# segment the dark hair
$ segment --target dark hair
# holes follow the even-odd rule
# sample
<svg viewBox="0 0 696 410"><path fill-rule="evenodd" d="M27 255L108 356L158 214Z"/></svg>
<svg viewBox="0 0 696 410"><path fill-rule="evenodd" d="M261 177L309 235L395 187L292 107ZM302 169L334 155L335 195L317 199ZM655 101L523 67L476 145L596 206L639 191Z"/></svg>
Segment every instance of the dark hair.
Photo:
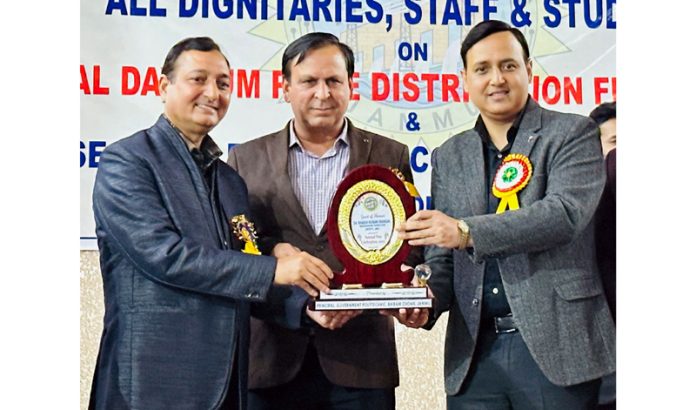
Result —
<svg viewBox="0 0 696 410"><path fill-rule="evenodd" d="M589 116L598 126L609 120L616 118L616 101L613 102L603 103L599 105L594 109L592 111Z"/></svg>
<svg viewBox="0 0 696 410"><path fill-rule="evenodd" d="M303 35L288 45L283 54L282 59L282 72L285 79L289 81L291 76L291 70L290 63L297 57L296 65L302 62L307 52L328 46L335 46L342 52L345 62L349 81L352 77L354 72L354 55L350 47L343 43L333 34L320 32L316 32Z"/></svg>
<svg viewBox="0 0 696 410"><path fill-rule="evenodd" d="M504 22L497 20L487 20L479 23L470 30L462 43L460 53L463 62L464 70L467 66L466 57L467 52L477 43L490 35L500 32L508 31L516 38L521 45L523 50L525 64L529 59L529 48L525 38L521 31Z"/></svg>
<svg viewBox="0 0 696 410"><path fill-rule="evenodd" d="M170 76L174 71L176 62L181 54L186 51L193 50L208 52L206 51L217 51L222 55L229 67L229 62L222 52L219 46L210 37L192 37L181 40L170 49L166 57L160 74L167 76L172 81L174 80Z"/></svg>

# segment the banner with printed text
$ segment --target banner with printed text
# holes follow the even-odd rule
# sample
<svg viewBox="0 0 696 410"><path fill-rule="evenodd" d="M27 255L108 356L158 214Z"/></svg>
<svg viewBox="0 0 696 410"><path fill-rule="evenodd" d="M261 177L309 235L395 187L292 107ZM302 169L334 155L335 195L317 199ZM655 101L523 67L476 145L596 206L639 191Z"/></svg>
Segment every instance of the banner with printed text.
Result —
<svg viewBox="0 0 696 410"><path fill-rule="evenodd" d="M81 198L81 249L97 249L91 195L101 153L107 145L152 125L162 110L157 84L162 63L171 46L185 37L209 36L219 44L231 64L232 98L227 115L210 134L225 153L235 145L282 128L292 116L290 105L282 100L281 56L286 46L299 36L314 31L332 32L353 49L356 59L353 97L346 114L357 126L395 139L409 146L415 182L422 198L417 201L417 209L430 207L430 152L451 136L472 127L479 112L465 93L461 76L460 44L470 29L480 21L492 19L504 20L522 31L529 43L534 75L528 92L545 108L587 115L598 103L616 100L615 58L616 30L615 0L183 0L81 0L80 109L81 113L80 158Z"/></svg>

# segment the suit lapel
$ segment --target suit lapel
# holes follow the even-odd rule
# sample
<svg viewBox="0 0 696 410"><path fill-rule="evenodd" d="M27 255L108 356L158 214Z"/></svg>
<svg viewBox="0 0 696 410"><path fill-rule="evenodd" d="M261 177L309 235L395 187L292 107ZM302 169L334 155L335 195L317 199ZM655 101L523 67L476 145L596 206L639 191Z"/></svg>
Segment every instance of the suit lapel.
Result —
<svg viewBox="0 0 696 410"><path fill-rule="evenodd" d="M186 144L178 133L169 123L162 114L154 127L168 149L172 151L175 157L179 157L180 161L168 161L161 164L164 172L162 174L165 179L169 175L189 175L192 185L185 184L177 185L177 189L181 190L183 196L197 198L201 212L206 222L210 235L217 238L218 232L208 197L208 192L205 181L191 155ZM165 171L169 167L173 167L172 171Z"/></svg>
<svg viewBox="0 0 696 410"><path fill-rule="evenodd" d="M480 137L473 129L471 134L465 135L460 139L463 146L460 152L462 153L461 162L458 169L462 171L461 176L465 187L466 197L473 215L480 215L486 213L487 203L485 166L483 158L483 145ZM471 175L462 174L465 169L471 170Z"/></svg>
<svg viewBox="0 0 696 410"><path fill-rule="evenodd" d="M541 109L537 103L530 96L526 110L516 137L510 152L522 154L529 158L531 152L538 139L542 137L539 133L541 126ZM533 163L531 167L535 167Z"/></svg>
<svg viewBox="0 0 696 410"><path fill-rule="evenodd" d="M347 120L347 124L348 128L347 133L347 138L349 142L350 150L348 169L350 171L360 166L367 164L372 146L372 140L369 135L362 132L354 127L350 120Z"/></svg>
<svg viewBox="0 0 696 410"><path fill-rule="evenodd" d="M218 198L224 214L220 217L223 221L223 234L231 249L239 250L243 247L240 239L233 234L230 223L231 218L238 215L243 214L248 218L251 218L248 207L247 198L240 199L240 196L244 194L244 189L235 182L235 178L229 174L232 172L230 168L224 168L228 166L218 159L218 164L215 170L215 177L217 182L218 192Z"/></svg>
<svg viewBox="0 0 696 410"><path fill-rule="evenodd" d="M461 151L463 155L461 169L472 169L472 174L466 177L467 199L474 215L486 214L487 210L487 183L485 173L485 166L483 158L483 144L479 135L474 130L470 137L464 137L461 142L465 145ZM537 141L542 136L538 133L541 128L541 108L530 96L525 113L510 153L518 153L529 157L531 152ZM463 167L466 162L474 165L470 167Z"/></svg>
<svg viewBox="0 0 696 410"><path fill-rule="evenodd" d="M293 190L288 172L289 136L289 128L292 122L288 122L285 128L269 139L266 146L267 154L271 160L272 168L272 175L269 179L269 183L276 183L276 191L287 206L288 210L298 223L302 224L304 228L309 230L314 235L314 231L298 199Z"/></svg>

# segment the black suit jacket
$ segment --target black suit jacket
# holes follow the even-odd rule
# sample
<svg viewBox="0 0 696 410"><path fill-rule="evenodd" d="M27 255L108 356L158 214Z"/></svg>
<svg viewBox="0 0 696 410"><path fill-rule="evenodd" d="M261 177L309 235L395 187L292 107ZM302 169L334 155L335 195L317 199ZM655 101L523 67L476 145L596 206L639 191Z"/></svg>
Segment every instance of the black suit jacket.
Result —
<svg viewBox="0 0 696 410"><path fill-rule="evenodd" d="M324 373L333 384L362 388L393 388L399 383L393 320L387 317L362 315L349 321L343 328L332 331L317 327L311 337L309 329L290 329L252 318L251 331L249 388L262 388L275 386L288 382L297 374L303 362L308 343L313 340ZM323 260L337 273L344 269L329 247L326 226L316 235L293 191L287 171L289 124L284 129L237 146L230 153L228 162L244 179L249 189L251 212L258 224L259 235L264 253L269 253L277 242L287 242ZM370 163L397 168L412 182L407 146L393 140L356 128L349 120L347 133L350 147L349 170ZM299 326L301 313L308 297L297 290L282 302L287 313L294 309L294 323Z"/></svg>
<svg viewBox="0 0 696 410"><path fill-rule="evenodd" d="M614 320L616 320L616 149L612 149L607 155L605 161L607 176L607 180L596 214L595 234L597 251L597 261L606 297Z"/></svg>
<svg viewBox="0 0 696 410"><path fill-rule="evenodd" d="M90 408L105 409L186 409L197 410L218 408L227 391L234 361L237 369L239 407L244 407L250 301L261 301L265 299L274 276L276 262L272 257L248 255L231 249L229 234L216 228L217 217L227 221L232 215L249 214L246 188L241 178L223 162L218 160L213 171L220 194L221 210L211 207L206 185L183 140L164 118L160 117L154 126L110 145L102 154L93 194L93 203L104 287L105 311L104 325L92 388Z"/></svg>

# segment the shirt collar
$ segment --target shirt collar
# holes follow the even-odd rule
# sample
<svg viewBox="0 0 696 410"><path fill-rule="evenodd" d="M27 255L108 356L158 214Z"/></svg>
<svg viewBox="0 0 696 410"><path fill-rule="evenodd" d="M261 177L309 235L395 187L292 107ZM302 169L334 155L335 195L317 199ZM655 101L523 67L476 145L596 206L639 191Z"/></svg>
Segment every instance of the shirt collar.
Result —
<svg viewBox="0 0 696 410"><path fill-rule="evenodd" d="M304 153L310 155L302 146L294 130L294 119L290 122L289 131L289 143L288 147L291 149L296 146ZM347 135L347 121L344 117L344 122L342 130L335 142L331 150L327 151L327 152L324 156L330 155L330 153L336 149L337 144L341 141L345 146L349 146Z"/></svg>
<svg viewBox="0 0 696 410"><path fill-rule="evenodd" d="M193 148L190 150L191 154L201 169L206 170L223 154L221 150L209 135L206 135L201 142L200 148Z"/></svg>
<svg viewBox="0 0 696 410"><path fill-rule="evenodd" d="M529 105L529 99L532 98L528 96L528 98L522 110L518 114L515 120L510 128L507 133L508 142L507 147L511 147L513 143L525 114ZM474 129L479 135L485 144L491 143L490 135L480 114L479 115L476 122L474 126Z"/></svg>
<svg viewBox="0 0 696 410"><path fill-rule="evenodd" d="M222 154L221 150L209 135L206 135L201 142L200 148L193 147L189 149L190 154L199 167L204 171L210 167ZM188 144L186 139L183 134L165 115L164 117L172 128L177 131L179 135L188 148Z"/></svg>

